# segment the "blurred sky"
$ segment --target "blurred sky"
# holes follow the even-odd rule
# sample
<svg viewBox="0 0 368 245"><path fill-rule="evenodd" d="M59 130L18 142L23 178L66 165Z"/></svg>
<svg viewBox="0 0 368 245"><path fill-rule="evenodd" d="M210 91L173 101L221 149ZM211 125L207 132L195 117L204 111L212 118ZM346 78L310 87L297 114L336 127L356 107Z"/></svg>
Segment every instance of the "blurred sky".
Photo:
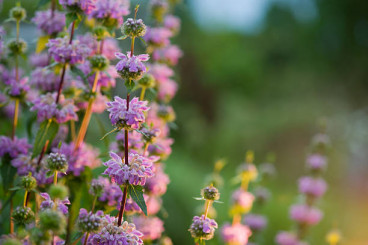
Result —
<svg viewBox="0 0 368 245"><path fill-rule="evenodd" d="M226 30L244 32L248 34L257 34L262 28L263 22L269 8L275 4L290 9L298 21L308 22L318 17L317 8L315 2L312 0L229 0L225 2L222 0L189 0L189 5L194 16L194 18L201 27L213 31L222 31Z"/></svg>

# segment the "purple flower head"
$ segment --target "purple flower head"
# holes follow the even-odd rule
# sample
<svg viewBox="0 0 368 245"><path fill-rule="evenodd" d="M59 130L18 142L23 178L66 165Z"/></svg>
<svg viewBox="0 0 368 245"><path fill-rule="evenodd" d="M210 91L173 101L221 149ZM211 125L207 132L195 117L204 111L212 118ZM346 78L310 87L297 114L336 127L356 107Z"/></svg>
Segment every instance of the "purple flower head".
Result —
<svg viewBox="0 0 368 245"><path fill-rule="evenodd" d="M204 215L200 216L202 217L196 216L193 217L193 222L191 225L189 230L193 238L197 238L205 240L209 240L213 238L215 230L218 226L215 220L208 218L207 219Z"/></svg>
<svg viewBox="0 0 368 245"><path fill-rule="evenodd" d="M181 24L181 22L179 18L175 16L171 15L167 15L164 20L164 27L165 27L171 31L172 33L176 33L179 32Z"/></svg>
<svg viewBox="0 0 368 245"><path fill-rule="evenodd" d="M163 83L159 84L158 91L158 99L161 101L168 102L173 99L178 89L178 84L174 81L170 79L168 79Z"/></svg>
<svg viewBox="0 0 368 245"><path fill-rule="evenodd" d="M0 157L2 157L7 154L13 159L17 157L18 155L23 154L27 154L29 148L30 149L31 147L32 146L28 144L26 138L22 138L18 139L17 137L14 137L14 139L4 136L0 136Z"/></svg>
<svg viewBox="0 0 368 245"><path fill-rule="evenodd" d="M303 177L299 179L299 192L317 198L322 196L325 192L327 188L327 184L326 183L323 179L319 178L314 178L307 176L308 177Z"/></svg>
<svg viewBox="0 0 368 245"><path fill-rule="evenodd" d="M155 49L153 52L152 56L155 61L159 61L162 62L167 63L172 66L176 65L181 57L183 56L183 52L182 51L178 46L174 45L169 45L166 47L164 47L160 49Z"/></svg>
<svg viewBox="0 0 368 245"><path fill-rule="evenodd" d="M143 233L143 237L141 239L144 241L152 241L160 238L164 230L164 224L162 220L156 217L155 217L154 217L135 216L134 218L133 216L133 222L138 230Z"/></svg>
<svg viewBox="0 0 368 245"><path fill-rule="evenodd" d="M171 146L174 142L175 141L171 138L167 138L159 137L161 138L157 138L154 143L149 145L148 150L150 153L150 154L159 156L163 159L165 159L170 155L172 151Z"/></svg>
<svg viewBox="0 0 368 245"><path fill-rule="evenodd" d="M45 52L41 53L35 53L30 56L30 64L35 67L44 67L48 65L49 63L49 58L47 53Z"/></svg>
<svg viewBox="0 0 368 245"><path fill-rule="evenodd" d="M75 8L79 9L83 11L87 14L90 14L95 7L95 1L97 0L59 0L59 2L64 8L75 9Z"/></svg>
<svg viewBox="0 0 368 245"><path fill-rule="evenodd" d="M162 166L160 165L155 165L155 167L154 176L146 181L145 188L146 191L152 195L156 196L160 196L166 193L167 189L167 185L171 182L168 176L163 170Z"/></svg>
<svg viewBox="0 0 368 245"><path fill-rule="evenodd" d="M31 73L31 77L30 84L43 91L52 92L52 91L56 91L58 86L59 80L59 76L55 74L55 73L48 69L38 68L37 68Z"/></svg>
<svg viewBox="0 0 368 245"><path fill-rule="evenodd" d="M236 224L229 224L227 223L222 227L221 232L221 237L225 244L229 244L244 245L248 244L248 240L252 233L250 229L247 226L240 223Z"/></svg>
<svg viewBox="0 0 368 245"><path fill-rule="evenodd" d="M311 154L313 155L309 155L306 162L309 169L313 171L320 171L325 169L327 165L327 159L325 156L318 154Z"/></svg>
<svg viewBox="0 0 368 245"><path fill-rule="evenodd" d="M153 170L153 162L159 159L155 158L147 158L140 155L133 153L129 153L128 164L121 158L114 152L110 152L111 159L103 164L107 167L103 174L108 175L115 182L119 185L127 183L134 185L145 185L146 179L151 177L154 175Z"/></svg>
<svg viewBox="0 0 368 245"><path fill-rule="evenodd" d="M45 201L41 202L40 209L42 211L46 209L51 209L53 208L55 204L54 201L52 201L48 193L41 193L40 195L44 200ZM70 202L68 198L63 199L65 200L57 200L57 209L65 215L69 214L68 213L68 207L65 205L70 205Z"/></svg>
<svg viewBox="0 0 368 245"><path fill-rule="evenodd" d="M315 208L307 206L308 205L293 205L290 210L290 218L301 224L310 225L314 225L318 224L321 219L323 215L321 211Z"/></svg>
<svg viewBox="0 0 368 245"><path fill-rule="evenodd" d="M37 111L38 122L41 122L50 119L55 118L58 123L64 123L71 120L78 120L77 113L76 115L77 108L71 99L64 99L63 95L60 96L59 104L56 104L55 99L57 95L55 91L55 93L48 93L37 98L33 101L33 105L30 110L33 111Z"/></svg>
<svg viewBox="0 0 368 245"><path fill-rule="evenodd" d="M136 229L135 225L126 221L123 222L121 226L117 226L117 218L107 215L102 219L101 230L97 233L92 233L89 238L87 244L94 245L108 245L117 244L136 245L143 244L141 237L144 235L140 231Z"/></svg>
<svg viewBox="0 0 368 245"><path fill-rule="evenodd" d="M123 195L123 193L120 187L115 183L110 183L108 179L106 178L102 178L109 183L105 185L105 187L102 192L100 198L99 196L99 201L103 202L107 202L107 205L110 206L116 206L118 203L119 205Z"/></svg>
<svg viewBox="0 0 368 245"><path fill-rule="evenodd" d="M81 208L79 212L78 220L77 222L79 229L83 232L98 232L101 226L102 221L103 217L103 212L101 211L99 211L95 214L91 213L93 212L88 212L86 209L82 208Z"/></svg>
<svg viewBox="0 0 368 245"><path fill-rule="evenodd" d="M98 0L95 5L95 9L92 11L91 16L92 17L103 21L104 24L110 26L114 26L118 24L121 25L123 22L123 16L125 16L129 14L129 1L127 0Z"/></svg>
<svg viewBox="0 0 368 245"><path fill-rule="evenodd" d="M115 67L117 71L121 76L123 79L130 80L136 80L140 79L144 72L146 72L146 68L143 62L148 61L150 55L146 54L142 54L137 56L133 55L132 57L130 52L127 52L127 55L118 52L114 54L120 60L116 65Z"/></svg>
<svg viewBox="0 0 368 245"><path fill-rule="evenodd" d="M240 188L235 191L234 191L232 195L232 199L233 205L239 207L240 209L245 211L250 210L251 206L252 207L255 197L251 193L246 191L241 188Z"/></svg>
<svg viewBox="0 0 368 245"><path fill-rule="evenodd" d="M21 78L19 81L13 80L14 79L9 80L9 88L8 92L9 96L14 97L24 97L26 94L30 89L30 87L28 81L28 77L23 77L25 78Z"/></svg>
<svg viewBox="0 0 368 245"><path fill-rule="evenodd" d="M52 151L65 155L67 159L68 165L68 172L73 172L74 176L79 176L83 172L85 167L93 168L100 165L100 161L98 157L99 153L98 149L94 148L88 144L82 143L76 150L74 143L66 144L68 143L63 143L60 148L53 148Z"/></svg>
<svg viewBox="0 0 368 245"><path fill-rule="evenodd" d="M148 101L141 101L136 97L132 99L129 103L129 109L127 109L127 101L117 96L115 96L113 101L107 103L108 111L110 112L109 116L112 124L119 128L134 129L138 129L141 123L145 121L145 117L143 112L149 110L149 107L147 107Z"/></svg>
<svg viewBox="0 0 368 245"><path fill-rule="evenodd" d="M32 18L32 21L38 26L36 27L49 35L53 35L58 33L62 31L65 25L65 14L61 13L57 11L52 12L51 10L47 10L45 11L37 11L34 18Z"/></svg>
<svg viewBox="0 0 368 245"><path fill-rule="evenodd" d="M128 141L128 145L129 149L133 149L137 151L140 149L144 146L144 143L142 134L136 131L129 131L128 134L129 134ZM119 132L116 136L116 142L114 142L111 146L111 150L114 151L124 152L125 146L125 137L123 132Z"/></svg>
<svg viewBox="0 0 368 245"><path fill-rule="evenodd" d="M82 63L86 57L90 55L91 51L92 50L85 45L81 44L80 44L79 40L73 40L71 44L70 45L68 37L62 37L64 38L60 38L50 39L47 45L49 54L53 57L56 62L61 63L69 63L73 65L73 64Z"/></svg>
<svg viewBox="0 0 368 245"><path fill-rule="evenodd" d="M299 242L296 235L292 233L283 231L281 232L279 232L276 237L275 240L278 245L299 245Z"/></svg>
<svg viewBox="0 0 368 245"><path fill-rule="evenodd" d="M162 47L166 46L170 44L170 42L169 38L173 35L171 31L167 28L163 27L156 27L154 28L147 28L147 31L145 36L144 37L145 41L150 45L154 47Z"/></svg>
<svg viewBox="0 0 368 245"><path fill-rule="evenodd" d="M263 230L267 225L267 219L265 216L253 214L250 214L245 217L245 224L249 226L252 230L257 231Z"/></svg>

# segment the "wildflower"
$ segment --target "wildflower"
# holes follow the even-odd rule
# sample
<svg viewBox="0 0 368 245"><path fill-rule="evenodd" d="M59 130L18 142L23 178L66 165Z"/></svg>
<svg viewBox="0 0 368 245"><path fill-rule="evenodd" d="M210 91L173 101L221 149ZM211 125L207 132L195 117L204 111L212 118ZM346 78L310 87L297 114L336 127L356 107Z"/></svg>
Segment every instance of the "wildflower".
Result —
<svg viewBox="0 0 368 245"><path fill-rule="evenodd" d="M163 224L164 225L163 221L157 217L153 217L135 216L132 220L138 230L143 233L143 236L140 238L144 241L151 241L160 238L164 230Z"/></svg>
<svg viewBox="0 0 368 245"><path fill-rule="evenodd" d="M17 81L15 79L9 81L8 94L10 97L19 98L24 98L26 94L30 89L28 81L28 77L25 77Z"/></svg>
<svg viewBox="0 0 368 245"><path fill-rule="evenodd" d="M299 191L304 194L317 198L322 196L325 192L327 188L327 184L326 183L323 179L319 178L314 178L310 177L306 176L308 177L303 177L299 179Z"/></svg>
<svg viewBox="0 0 368 245"><path fill-rule="evenodd" d="M155 166L154 176L151 178L147 179L145 186L145 191L146 191L152 195L159 196L165 194L167 190L167 186L170 182L168 175L164 173L163 168L160 164Z"/></svg>
<svg viewBox="0 0 368 245"><path fill-rule="evenodd" d="M93 0L59 0L59 2L63 7L71 10L75 9L80 11L84 11L86 14L90 14L91 12L95 7L95 1Z"/></svg>
<svg viewBox="0 0 368 245"><path fill-rule="evenodd" d="M126 221L123 222L121 226L117 226L117 218L107 215L102 219L101 230L97 233L92 233L88 240L88 244L95 245L99 245L122 244L129 244L136 245L143 244L141 237L144 235L140 231L136 229L135 225Z"/></svg>
<svg viewBox="0 0 368 245"><path fill-rule="evenodd" d="M213 186L207 186L201 190L201 194L204 199L207 200L215 201L219 199L220 198L220 194L218 190L218 189Z"/></svg>
<svg viewBox="0 0 368 245"><path fill-rule="evenodd" d="M138 129L141 123L145 121L145 116L143 112L149 109L147 106L148 102L146 101L141 101L136 97L132 99L129 103L129 109L127 109L127 101L115 95L114 101L107 103L108 111L110 112L109 116L112 124L119 128L132 129Z"/></svg>
<svg viewBox="0 0 368 245"><path fill-rule="evenodd" d="M109 179L104 178L100 176L96 179L93 179L91 182L91 187L90 185L89 193L94 196L100 196L105 187L110 184L108 180Z"/></svg>
<svg viewBox="0 0 368 245"><path fill-rule="evenodd" d="M27 154L28 150L32 146L27 143L27 139L14 137L14 139L4 136L0 136L0 157L2 157L7 154L13 159L17 157L18 155L23 154Z"/></svg>
<svg viewBox="0 0 368 245"><path fill-rule="evenodd" d="M123 79L130 80L139 80L142 76L145 71L146 73L146 68L144 64L142 63L149 59L149 55L147 54L142 54L137 56L133 55L133 57L130 52L127 52L127 55L118 52L114 54L120 60L116 65L115 67L118 72Z"/></svg>
<svg viewBox="0 0 368 245"><path fill-rule="evenodd" d="M169 6L167 0L151 0L150 2L152 14L154 18L160 22L163 20L163 17L168 10Z"/></svg>
<svg viewBox="0 0 368 245"><path fill-rule="evenodd" d="M102 211L98 211L95 215L91 212L88 213L86 209L82 208L81 208L79 212L78 220L77 222L79 229L83 232L98 232L101 226L102 219L103 215L103 213Z"/></svg>
<svg viewBox="0 0 368 245"><path fill-rule="evenodd" d="M182 57L183 53L181 49L178 46L174 45L169 45L159 49L155 49L153 52L152 56L155 61L159 61L162 62L167 63L172 66L176 65L178 62L180 57Z"/></svg>
<svg viewBox="0 0 368 245"><path fill-rule="evenodd" d="M64 29L65 23L65 14L58 11L55 11L48 10L44 11L37 11L34 18L32 18L32 21L36 24L38 28L44 32L49 35L54 35L60 32Z"/></svg>
<svg viewBox="0 0 368 245"><path fill-rule="evenodd" d="M226 244L231 245L244 245L248 244L248 240L252 233L250 229L247 226L240 223L234 224L230 224L226 223L222 228L221 231L221 235L222 239Z"/></svg>
<svg viewBox="0 0 368 245"><path fill-rule="evenodd" d="M30 223L34 220L34 214L30 207L17 207L12 214L12 218L15 224L23 226Z"/></svg>
<svg viewBox="0 0 368 245"><path fill-rule="evenodd" d="M117 205L121 201L123 194L123 193L120 187L115 183L110 183L108 179L107 178L103 178L105 181L105 185L101 194L101 195L98 200L102 202L107 202L108 207L109 206L113 206Z"/></svg>
<svg viewBox="0 0 368 245"><path fill-rule="evenodd" d="M147 28L147 31L145 36L144 37L144 38L148 45L150 45L156 48L164 47L165 46L169 45L170 41L169 38L172 37L172 32L168 29L164 27L157 27L153 28Z"/></svg>
<svg viewBox="0 0 368 245"><path fill-rule="evenodd" d="M128 159L128 163L125 163L118 155L113 152L110 152L111 159L103 164L108 167L103 174L107 175L115 181L119 185L128 183L134 185L144 185L147 178L153 177L153 164L152 159L150 159L134 153L130 153ZM153 161L157 160L156 157Z"/></svg>
<svg viewBox="0 0 368 245"><path fill-rule="evenodd" d="M18 39L20 40L13 39L8 42L7 46L9 50L12 55L20 55L24 53L27 49L27 43L22 39Z"/></svg>
<svg viewBox="0 0 368 245"><path fill-rule="evenodd" d="M30 84L35 85L38 89L49 92L56 91L58 86L59 78L60 80L59 76L55 74L55 73L48 69L38 68L36 68L31 74Z"/></svg>
<svg viewBox="0 0 368 245"><path fill-rule="evenodd" d="M91 17L95 18L101 21L105 26L110 27L118 25L121 25L123 21L123 16L125 16L129 14L129 1L125 0L106 0L100 1L102 0L95 2L95 7L93 11L91 13Z"/></svg>
<svg viewBox="0 0 368 245"><path fill-rule="evenodd" d="M292 233L283 231L277 234L275 241L278 245L302 245L303 243L299 241L296 235Z"/></svg>
<svg viewBox="0 0 368 245"><path fill-rule="evenodd" d="M165 27L174 33L175 33L179 32L181 23L180 19L178 17L171 15L166 15L164 19L164 27Z"/></svg>
<svg viewBox="0 0 368 245"><path fill-rule="evenodd" d="M290 210L290 218L301 224L310 225L315 225L319 222L323 215L321 211L315 208L310 207L306 205L293 205Z"/></svg>
<svg viewBox="0 0 368 245"><path fill-rule="evenodd" d="M106 69L106 68L109 64L109 62L105 56L101 55L95 55L90 58L90 60L91 66L93 70L97 70L101 71Z"/></svg>
<svg viewBox="0 0 368 245"><path fill-rule="evenodd" d="M174 81L170 79L169 79L162 83L160 84L158 88L158 99L162 101L167 102L171 100L175 95L178 89L178 84Z"/></svg>
<svg viewBox="0 0 368 245"><path fill-rule="evenodd" d="M42 201L40 206L40 210L53 209L53 208L55 204L50 197L48 193L41 193L40 196L45 200L43 201ZM68 208L69 207L65 206L70 204L70 202L68 198L64 198L63 200L57 200L56 204L59 211L66 215L68 214Z"/></svg>
<svg viewBox="0 0 368 245"><path fill-rule="evenodd" d="M36 188L37 186L37 182L35 178L30 174L29 175L23 176L21 179L21 185L26 191L30 191Z"/></svg>
<svg viewBox="0 0 368 245"><path fill-rule="evenodd" d="M195 216L189 230L193 238L207 240L209 240L213 238L215 230L218 226L215 220L208 218L206 218L203 214L201 217L197 216Z"/></svg>
<svg viewBox="0 0 368 245"><path fill-rule="evenodd" d="M266 217L262 216L263 215L250 214L245 217L245 224L249 226L251 230L255 231L259 231L264 229L267 225L267 221Z"/></svg>
<svg viewBox="0 0 368 245"><path fill-rule="evenodd" d="M65 155L64 154L56 153L50 153L50 154L47 159L47 168L51 171L53 172L56 171L64 173L67 171L68 167L68 163Z"/></svg>
<svg viewBox="0 0 368 245"><path fill-rule="evenodd" d="M45 209L39 213L39 222L41 230L46 231L51 231L56 235L61 234L64 232L66 225L66 219L65 217L60 211L51 209Z"/></svg>
<svg viewBox="0 0 368 245"><path fill-rule="evenodd" d="M232 212L235 213L245 213L249 211L252 208L253 202L255 198L251 193L246 191L241 188L240 188L233 192L232 197L233 207L234 205Z"/></svg>
<svg viewBox="0 0 368 245"><path fill-rule="evenodd" d="M77 107L73 104L73 100L69 99L65 99L63 95L60 96L59 104L56 104L55 99L57 95L55 91L55 93L48 93L37 98L33 101L33 105L30 110L33 111L37 111L38 122L41 122L50 119L55 118L58 123L64 123L71 120L77 120L78 118L76 113Z"/></svg>
<svg viewBox="0 0 368 245"><path fill-rule="evenodd" d="M91 51L91 49L86 46L82 44L80 44L79 40L74 40L70 44L68 37L62 37L64 38L60 38L50 39L48 43L47 44L49 54L53 57L56 62L61 63L70 63L71 65L79 63L82 63L86 57L90 55Z"/></svg>
<svg viewBox="0 0 368 245"><path fill-rule="evenodd" d="M144 36L146 32L146 26L143 22L142 19L137 19L137 20L130 18L128 18L124 23L121 29L122 34L131 37L137 37Z"/></svg>
<svg viewBox="0 0 368 245"><path fill-rule="evenodd" d="M318 154L312 154L307 157L307 167L313 171L317 171L317 172L325 169L327 165L327 160L325 156Z"/></svg>
<svg viewBox="0 0 368 245"><path fill-rule="evenodd" d="M26 10L23 8L19 6L17 6L15 7L11 9L10 9L9 13L9 17L14 20L17 21L21 21L25 19L26 17Z"/></svg>
<svg viewBox="0 0 368 245"><path fill-rule="evenodd" d="M49 58L47 53L43 52L44 53L38 53L40 54L35 53L31 55L30 54L29 60L30 58L30 64L35 67L44 67L48 65L49 63Z"/></svg>

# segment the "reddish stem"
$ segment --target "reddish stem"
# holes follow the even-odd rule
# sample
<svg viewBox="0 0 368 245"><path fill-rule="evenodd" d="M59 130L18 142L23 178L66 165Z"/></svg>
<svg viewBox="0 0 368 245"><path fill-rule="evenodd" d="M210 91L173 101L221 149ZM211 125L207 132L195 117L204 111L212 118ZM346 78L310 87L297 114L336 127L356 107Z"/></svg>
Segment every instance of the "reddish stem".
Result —
<svg viewBox="0 0 368 245"><path fill-rule="evenodd" d="M55 103L58 104L59 102L60 97L62 90L64 80L66 69L67 64L65 63L63 67L60 80L58 90L58 92Z"/></svg>
<svg viewBox="0 0 368 245"><path fill-rule="evenodd" d="M123 198L121 202L121 206L120 208L118 220L118 226L120 226L122 222L122 218L124 213L125 207L127 196L127 190L128 186L126 184L124 188Z"/></svg>

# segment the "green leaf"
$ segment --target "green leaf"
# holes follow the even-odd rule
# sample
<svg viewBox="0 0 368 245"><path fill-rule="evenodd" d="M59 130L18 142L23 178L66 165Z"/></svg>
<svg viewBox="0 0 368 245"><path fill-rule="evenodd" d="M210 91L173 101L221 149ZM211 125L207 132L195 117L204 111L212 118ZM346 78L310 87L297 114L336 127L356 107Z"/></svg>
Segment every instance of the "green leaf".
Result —
<svg viewBox="0 0 368 245"><path fill-rule="evenodd" d="M127 89L127 92L130 93L131 93L135 86L135 83L131 80L126 80L125 85Z"/></svg>
<svg viewBox="0 0 368 245"><path fill-rule="evenodd" d="M3 188L5 193L7 193L9 189L13 184L15 175L17 171L11 164L11 158L7 153L2 159L2 164L0 168L0 171L3 183Z"/></svg>
<svg viewBox="0 0 368 245"><path fill-rule="evenodd" d="M128 193L141 209L146 216L147 216L147 208L143 195L143 187L138 185L129 185L128 188Z"/></svg>
<svg viewBox="0 0 368 245"><path fill-rule="evenodd" d="M59 63L55 62L43 68L46 69L50 69L58 65L58 64Z"/></svg>
<svg viewBox="0 0 368 245"><path fill-rule="evenodd" d="M48 139L51 143L57 133L60 125L53 120L49 119L41 123L40 127L38 131L35 139L33 152L32 154L32 158L38 156L41 152Z"/></svg>
<svg viewBox="0 0 368 245"><path fill-rule="evenodd" d="M66 17L66 26L69 27L72 22L75 21L75 28L77 28L79 24L82 20L82 17L79 13L75 12L70 12L65 15Z"/></svg>
<svg viewBox="0 0 368 245"><path fill-rule="evenodd" d="M147 44L145 40L141 37L138 38L142 41L145 46L147 46Z"/></svg>
<svg viewBox="0 0 368 245"><path fill-rule="evenodd" d="M11 191L19 190L23 188L19 186L16 186L9 189Z"/></svg>
<svg viewBox="0 0 368 245"><path fill-rule="evenodd" d="M86 75L85 74L82 70L75 66L71 66L70 68L71 72L77 76L79 76L83 81L85 85L89 87L90 86Z"/></svg>
<svg viewBox="0 0 368 245"><path fill-rule="evenodd" d="M125 40L128 36L125 35L117 38L115 39L119 40Z"/></svg>

